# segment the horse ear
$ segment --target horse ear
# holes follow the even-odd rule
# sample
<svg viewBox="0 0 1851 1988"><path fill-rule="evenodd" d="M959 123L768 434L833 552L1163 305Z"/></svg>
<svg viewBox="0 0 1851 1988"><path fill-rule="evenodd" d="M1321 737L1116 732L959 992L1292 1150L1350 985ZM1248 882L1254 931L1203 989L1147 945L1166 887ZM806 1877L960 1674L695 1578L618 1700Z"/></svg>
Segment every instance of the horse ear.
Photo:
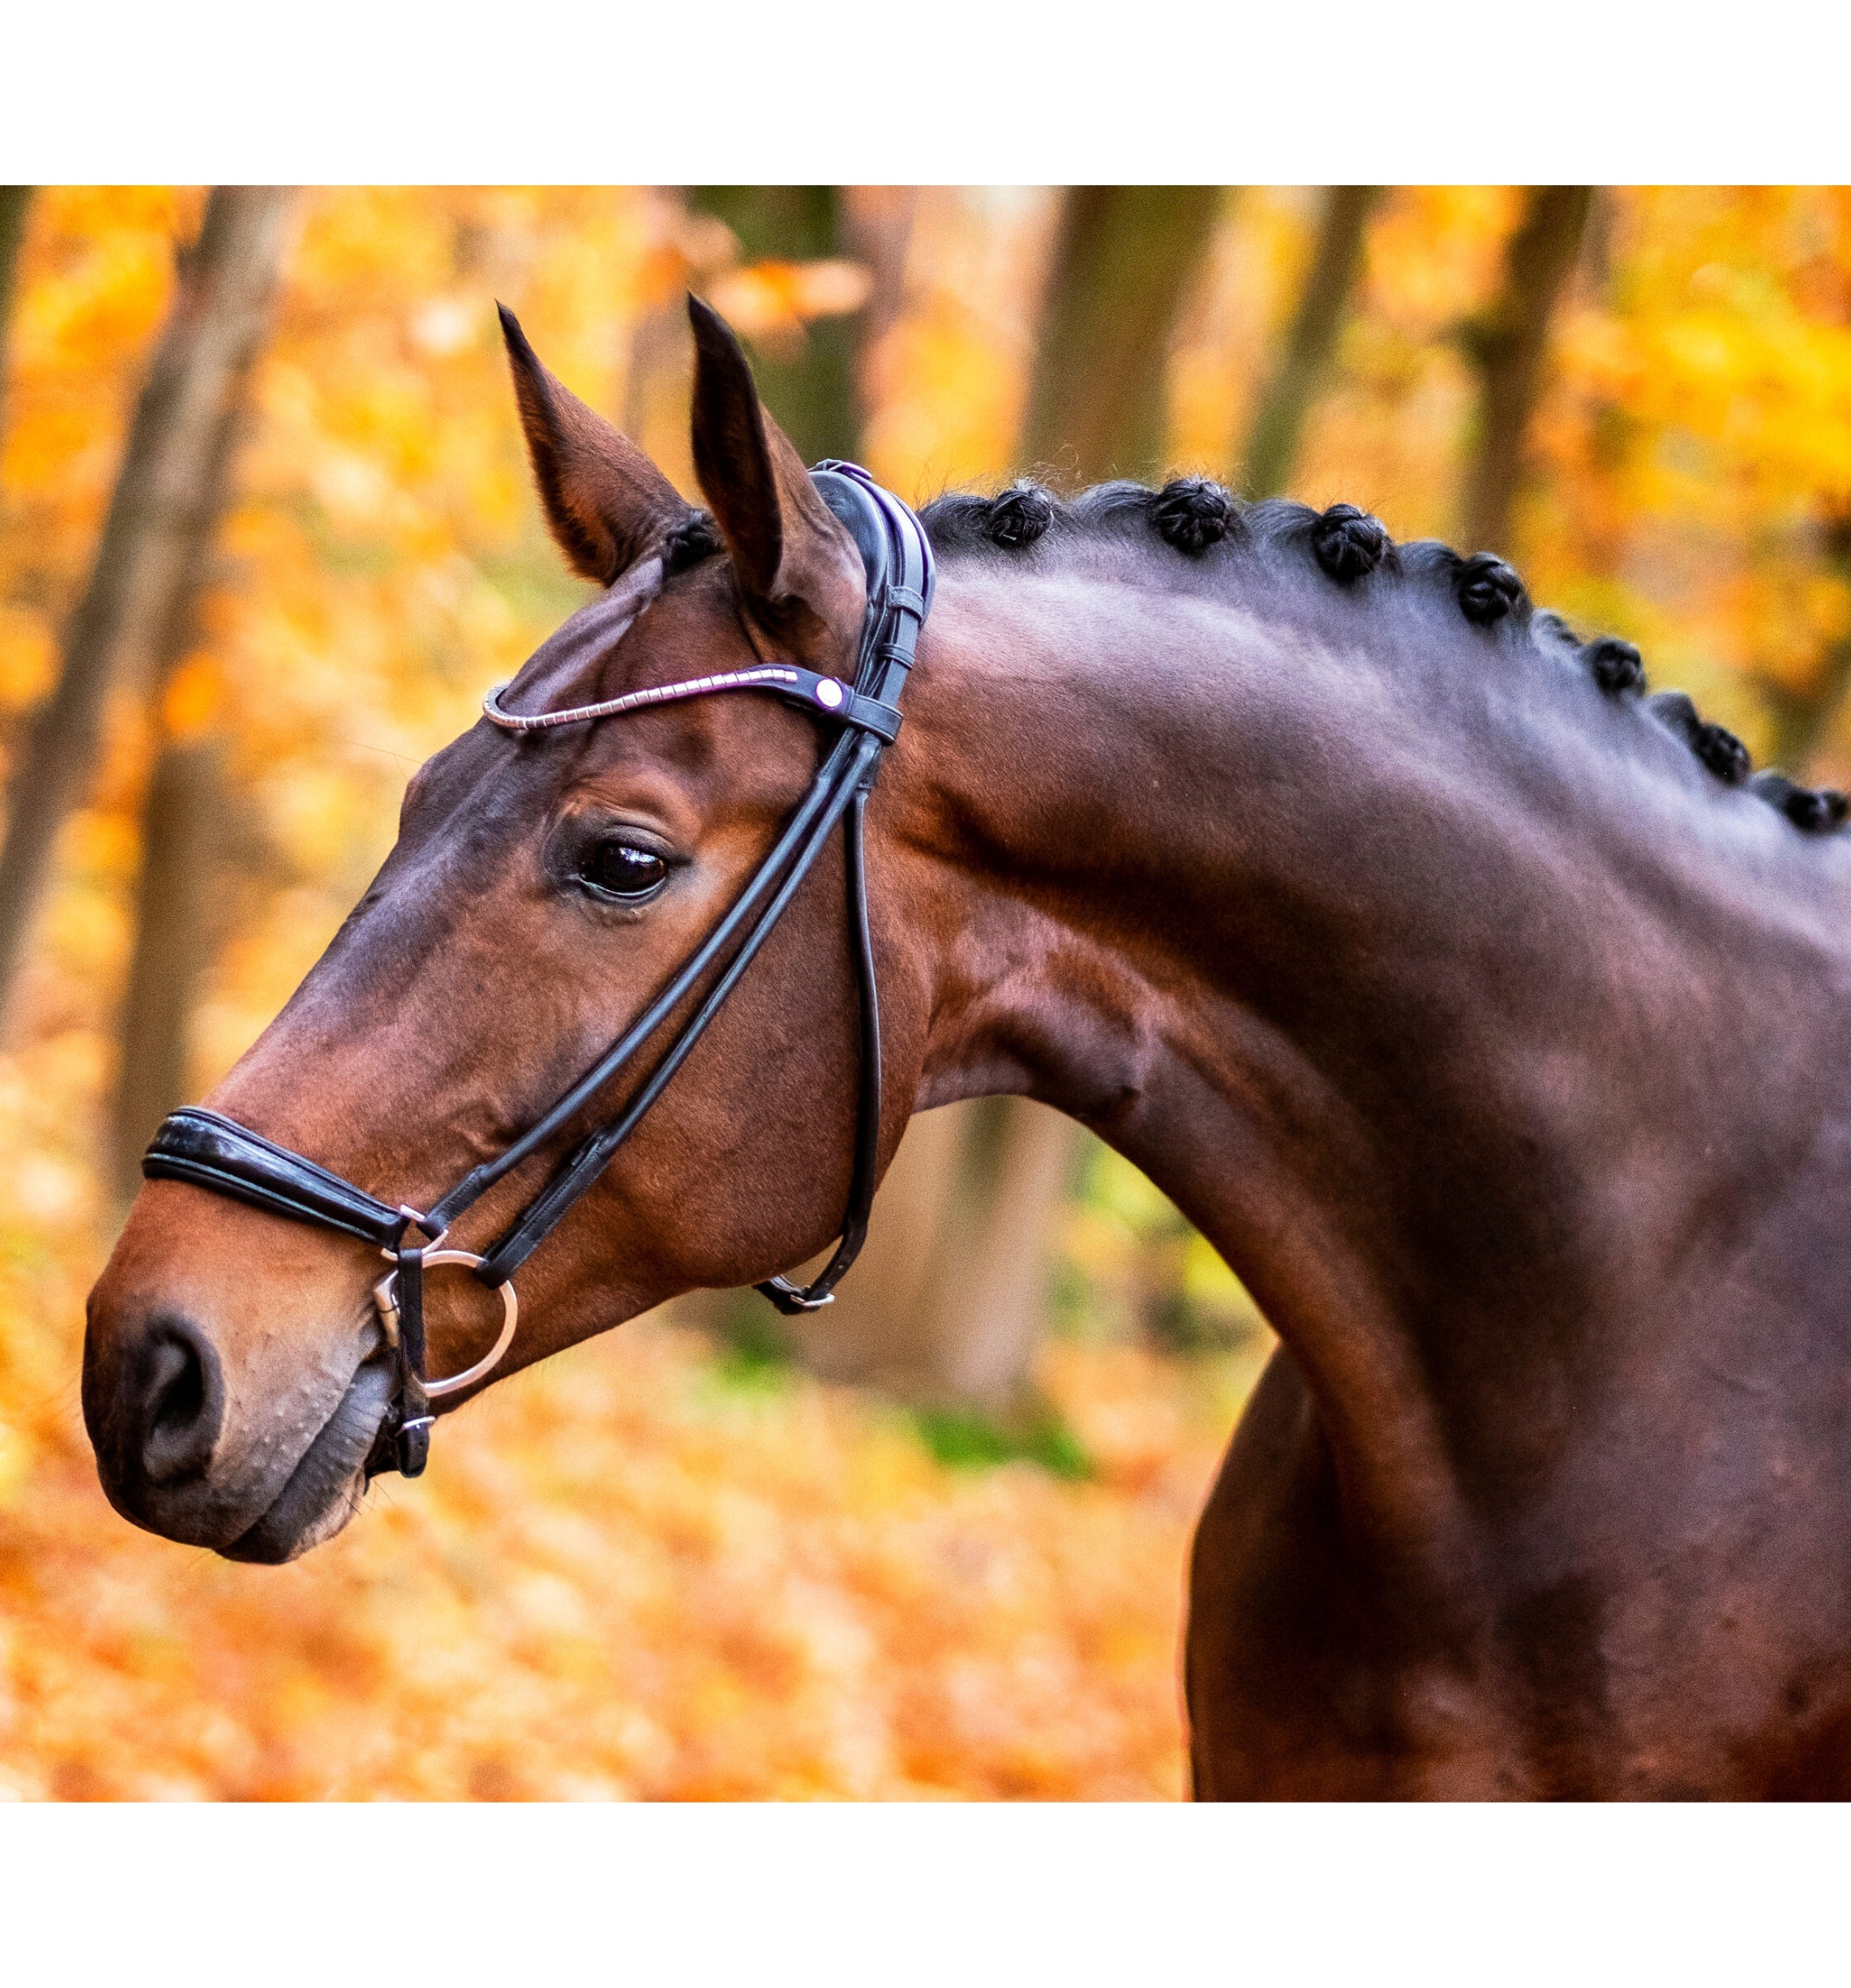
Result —
<svg viewBox="0 0 1851 1988"><path fill-rule="evenodd" d="M710 307L691 295L687 303L697 349L692 408L692 452L696 475L731 554L747 610L775 634L809 644L823 634L849 643L859 631L867 601L862 561L846 529L823 502L793 445L760 402L747 361L730 328Z"/></svg>
<svg viewBox="0 0 1851 1988"><path fill-rule="evenodd" d="M606 586L694 512L670 482L633 443L561 384L539 361L512 312L497 305L521 418L539 492L554 537L577 573Z"/></svg>

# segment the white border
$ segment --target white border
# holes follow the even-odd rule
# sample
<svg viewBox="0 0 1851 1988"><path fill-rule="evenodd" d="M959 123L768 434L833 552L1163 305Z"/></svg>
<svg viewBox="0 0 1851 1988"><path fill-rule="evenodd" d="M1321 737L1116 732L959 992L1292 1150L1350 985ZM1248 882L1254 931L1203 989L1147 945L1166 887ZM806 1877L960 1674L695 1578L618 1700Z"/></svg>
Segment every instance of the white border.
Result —
<svg viewBox="0 0 1851 1988"><path fill-rule="evenodd" d="M1845 1809L1556 1808L767 1807L22 1808L0 1819L8 1965L14 1979L151 1983L409 1982L435 1988L566 1978L644 1983L796 1982L868 1987L1088 1983L1461 1983L1463 1988L1785 1981L1843 1973L1840 1875L1850 1843Z"/></svg>
<svg viewBox="0 0 1851 1988"><path fill-rule="evenodd" d="M1851 119L1843 102L1849 15L1787 0L1742 9L1567 0L1545 8L1486 6L1480 0L1319 7L1112 0L1053 8L1026 0L827 4L567 5L540 10L387 0L318 0L314 7L254 8L245 0L98 1L87 6L22 5L8 24L0 178L48 181L558 182L873 182L1052 183L1099 179L1226 183L1837 180L1851 176Z"/></svg>

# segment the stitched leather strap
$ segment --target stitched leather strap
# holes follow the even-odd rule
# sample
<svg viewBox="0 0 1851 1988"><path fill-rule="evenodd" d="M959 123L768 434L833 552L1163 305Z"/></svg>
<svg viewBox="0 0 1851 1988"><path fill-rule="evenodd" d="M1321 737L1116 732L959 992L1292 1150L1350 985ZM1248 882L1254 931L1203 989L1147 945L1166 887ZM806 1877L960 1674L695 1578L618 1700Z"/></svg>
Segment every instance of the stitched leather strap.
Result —
<svg viewBox="0 0 1851 1988"><path fill-rule="evenodd" d="M864 837L868 788L858 790L843 823L850 895L850 929L860 991L862 1030L857 1140L849 1199L837 1249L822 1272L806 1289L780 1275L766 1280L756 1287L783 1316L813 1312L833 1301L833 1288L855 1261L866 1239L878 1167L882 1110L881 1053L878 989L867 899Z"/></svg>
<svg viewBox="0 0 1851 1988"><path fill-rule="evenodd" d="M394 1248L408 1224L407 1213L390 1207L320 1166L203 1107L185 1107L173 1112L160 1126L142 1164L145 1177L187 1181L301 1222L335 1230L383 1248Z"/></svg>

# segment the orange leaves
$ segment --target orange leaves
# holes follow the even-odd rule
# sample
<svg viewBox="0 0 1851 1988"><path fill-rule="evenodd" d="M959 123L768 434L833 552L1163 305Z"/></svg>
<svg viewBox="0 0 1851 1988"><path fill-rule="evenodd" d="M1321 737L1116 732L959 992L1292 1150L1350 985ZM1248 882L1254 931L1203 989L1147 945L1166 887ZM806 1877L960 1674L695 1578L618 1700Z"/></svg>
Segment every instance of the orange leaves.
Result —
<svg viewBox="0 0 1851 1988"><path fill-rule="evenodd" d="M1624 189L1607 196L1598 263L1586 270L1557 336L1555 387L1535 435L1538 478L1525 515L1538 594L1602 618L1659 651L1658 681L1684 675L1762 751L1774 742L1773 715L1757 698L1760 682L1809 695L1846 625L1848 577L1828 554L1821 530L1851 489L1851 322L1846 312L1851 251L1842 201L1821 190Z"/></svg>
<svg viewBox="0 0 1851 1988"><path fill-rule="evenodd" d="M188 741L202 736L213 721L221 704L221 688L216 665L209 652L197 652L186 658L170 675L161 697L160 717L162 728L167 737Z"/></svg>
<svg viewBox="0 0 1851 1988"><path fill-rule="evenodd" d="M1536 599L1642 642L1657 681L1686 680L1764 751L1776 738L1775 715L1758 687L1771 683L1809 698L1831 676L1851 586L1830 528L1851 498L1851 202L1831 189L1603 189L1552 335L1546 389L1529 434L1530 474L1517 503L1516 553ZM1295 491L1318 504L1341 498L1377 510L1398 537L1457 537L1463 465L1473 439L1476 389L1461 338L1493 294L1519 201L1512 188L1392 188L1369 224L1364 278L1340 346L1338 377L1308 424ZM1172 364L1177 463L1226 470L1237 460L1255 379L1264 377L1309 250L1311 211L1301 190L1243 190ZM1851 730L1841 725L1821 774L1851 770Z"/></svg>
<svg viewBox="0 0 1851 1988"><path fill-rule="evenodd" d="M22 606L0 604L0 703L10 714L26 710L52 689L56 678L57 649L47 618Z"/></svg>
<svg viewBox="0 0 1851 1988"><path fill-rule="evenodd" d="M0 475L12 529L0 537L0 598L33 598L80 574L112 486L120 442L147 352L166 306L173 281L172 243L197 222L199 200L157 189L43 189L35 199L22 258L11 333L7 424Z"/></svg>
<svg viewBox="0 0 1851 1988"><path fill-rule="evenodd" d="M142 1538L108 1514L75 1443L39 1468L31 1501L0 1516L0 1700L12 1707L0 1753L0 1785L20 1795L500 1798L638 1796L690 1798L937 1796L1148 1798L1181 1792L1174 1630L1187 1538L1227 1423L1189 1375L1145 1353L1060 1348L1048 1379L1102 1462L1103 1482L1068 1486L1025 1465L975 1474L939 1469L891 1409L808 1380L745 1394L720 1386L699 1341L653 1319L557 1359L494 1393L446 1428L441 1463L414 1487L383 1479L349 1533L301 1564L259 1574Z"/></svg>
<svg viewBox="0 0 1851 1988"><path fill-rule="evenodd" d="M949 488L1004 479L1017 469L1015 445L1032 356L1034 314L1051 242L1056 202L1045 190L963 188L924 190L914 216L900 314L866 361L867 397L872 408L863 434L863 457L873 473L910 501L922 502Z"/></svg>
<svg viewBox="0 0 1851 1988"><path fill-rule="evenodd" d="M871 273L863 266L842 258L804 262L766 260L721 274L710 286L709 301L740 334L758 340L769 352L780 357L790 356L801 346L803 326L814 319L853 313L867 301L872 287Z"/></svg>

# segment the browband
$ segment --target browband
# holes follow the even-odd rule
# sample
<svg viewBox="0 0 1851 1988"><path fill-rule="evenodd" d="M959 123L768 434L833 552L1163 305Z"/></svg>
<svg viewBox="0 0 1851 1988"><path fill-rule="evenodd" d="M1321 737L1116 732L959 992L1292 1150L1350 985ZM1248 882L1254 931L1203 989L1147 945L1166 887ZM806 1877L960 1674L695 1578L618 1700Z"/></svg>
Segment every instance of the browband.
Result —
<svg viewBox="0 0 1851 1988"><path fill-rule="evenodd" d="M604 718L696 697L733 690L766 690L878 736L888 745L897 736L902 714L893 706L848 689L840 680L790 664L778 663L639 690L595 704L530 716L507 712L499 700L510 684L499 684L484 699L483 712L492 724L510 732L525 734Z"/></svg>

